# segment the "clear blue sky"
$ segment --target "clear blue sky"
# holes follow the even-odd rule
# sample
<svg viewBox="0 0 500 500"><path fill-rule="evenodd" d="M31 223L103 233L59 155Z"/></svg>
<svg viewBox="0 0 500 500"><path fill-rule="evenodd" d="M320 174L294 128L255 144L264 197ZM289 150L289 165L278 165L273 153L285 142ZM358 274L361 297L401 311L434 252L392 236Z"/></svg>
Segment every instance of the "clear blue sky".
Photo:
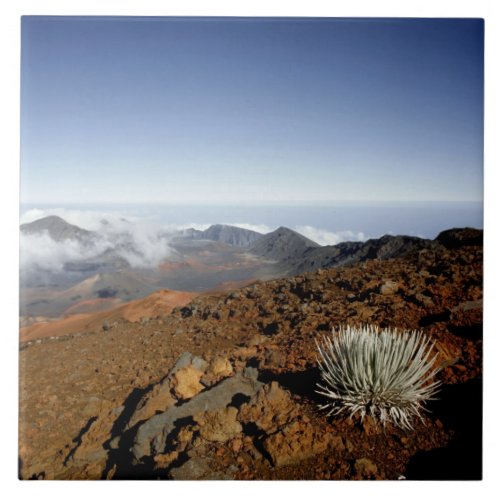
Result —
<svg viewBox="0 0 500 500"><path fill-rule="evenodd" d="M430 200L482 200L483 82L483 22L479 20L405 20L125 18L23 17L22 22L21 157L21 202L26 203L180 202L259 202L311 200L339 201Z"/></svg>

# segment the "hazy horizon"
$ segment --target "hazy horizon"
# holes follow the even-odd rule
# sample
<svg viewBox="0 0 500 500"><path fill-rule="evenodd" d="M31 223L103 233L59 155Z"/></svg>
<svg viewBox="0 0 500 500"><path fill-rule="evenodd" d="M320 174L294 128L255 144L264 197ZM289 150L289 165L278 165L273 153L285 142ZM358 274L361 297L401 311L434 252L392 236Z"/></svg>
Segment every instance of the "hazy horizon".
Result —
<svg viewBox="0 0 500 500"><path fill-rule="evenodd" d="M443 203L381 202L377 203L350 203L298 205L294 204L270 204L266 205L236 204L214 204L210 205L196 204L47 204L23 204L20 208L21 223L30 222L48 215L58 215L71 223L90 230L100 227L100 219L108 217L115 219L124 218L147 224L160 230L166 228L189 228L204 229L214 224L229 224L265 233L270 232L283 225L295 230L321 244L333 244L349 240L363 240L379 237L385 234L402 234L433 239L441 231L455 227L474 227L479 229L483 228L483 206L481 202L447 202Z"/></svg>

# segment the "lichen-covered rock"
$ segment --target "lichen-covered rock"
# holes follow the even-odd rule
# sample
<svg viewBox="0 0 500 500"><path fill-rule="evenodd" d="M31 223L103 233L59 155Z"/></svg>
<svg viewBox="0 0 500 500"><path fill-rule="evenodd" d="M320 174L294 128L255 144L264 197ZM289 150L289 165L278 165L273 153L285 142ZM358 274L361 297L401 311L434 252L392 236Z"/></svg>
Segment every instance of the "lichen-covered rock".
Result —
<svg viewBox="0 0 500 500"><path fill-rule="evenodd" d="M208 441L221 442L226 442L234 437L242 431L242 426L236 419L238 411L236 407L228 406L230 407L205 412L194 417L195 421L200 425L200 436Z"/></svg>
<svg viewBox="0 0 500 500"><path fill-rule="evenodd" d="M179 456L179 451L173 451L168 453L155 455L153 458L155 465L155 469L164 469L170 466Z"/></svg>
<svg viewBox="0 0 500 500"><path fill-rule="evenodd" d="M232 375L234 371L232 366L230 362L227 358L221 356L217 356L211 361L202 378L201 381L204 385L209 386L223 379Z"/></svg>
<svg viewBox="0 0 500 500"><path fill-rule="evenodd" d="M395 294L399 287L398 283L397 283L393 281L389 280L387 281L381 285L380 289L380 293L383 295L390 295Z"/></svg>
<svg viewBox="0 0 500 500"><path fill-rule="evenodd" d="M179 358L166 377L152 387L150 391L143 395L131 416L126 426L127 430L131 428L139 422L147 420L157 413L165 411L177 402L177 398L184 399L188 399L201 391L204 387L200 384L200 380L207 366L206 361L199 357L195 356L188 352L184 352Z"/></svg>
<svg viewBox="0 0 500 500"><path fill-rule="evenodd" d="M366 458L362 458L355 461L354 467L356 472L356 479L368 479L372 478L373 479L377 478L378 470L377 466L370 460Z"/></svg>
<svg viewBox="0 0 500 500"><path fill-rule="evenodd" d="M142 398L130 419L127 427L130 428L139 422L147 420L158 412L162 412L165 411L176 403L176 399L172 396L170 386L170 380L167 379L156 385Z"/></svg>
<svg viewBox="0 0 500 500"><path fill-rule="evenodd" d="M238 417L241 422L254 424L263 431L269 434L274 432L287 423L299 415L299 408L292 400L289 392L282 389L275 380L272 383L265 386L248 401L241 406Z"/></svg>
<svg viewBox="0 0 500 500"><path fill-rule="evenodd" d="M187 366L179 370L172 376L171 383L172 390L177 398L182 399L189 399L191 398L203 390L204 386L199 382L204 373L191 366Z"/></svg>
<svg viewBox="0 0 500 500"><path fill-rule="evenodd" d="M314 428L310 424L296 420L285 427L276 433L268 437L264 442L264 448L269 454L275 466L279 466L292 465L326 451L331 450L344 451L344 445L340 436L331 435L323 430Z"/></svg>

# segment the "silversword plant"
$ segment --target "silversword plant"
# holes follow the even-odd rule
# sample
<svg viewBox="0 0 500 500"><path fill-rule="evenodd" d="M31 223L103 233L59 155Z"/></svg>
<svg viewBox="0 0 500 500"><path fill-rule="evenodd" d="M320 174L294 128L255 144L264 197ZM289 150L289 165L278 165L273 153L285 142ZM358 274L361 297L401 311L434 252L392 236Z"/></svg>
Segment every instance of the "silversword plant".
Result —
<svg viewBox="0 0 500 500"><path fill-rule="evenodd" d="M359 327L342 326L339 331L317 342L319 366L323 383L319 384L317 392L327 397L329 401L320 407L330 409L329 414L350 413L351 417L357 414L363 419L367 414L384 425L390 422L406 430L412 429L412 421L414 417L422 418L423 403L435 395L440 382L433 380L439 369L434 367L437 354L433 354L434 343L419 331L398 331L394 329L379 330L377 326L367 325Z"/></svg>

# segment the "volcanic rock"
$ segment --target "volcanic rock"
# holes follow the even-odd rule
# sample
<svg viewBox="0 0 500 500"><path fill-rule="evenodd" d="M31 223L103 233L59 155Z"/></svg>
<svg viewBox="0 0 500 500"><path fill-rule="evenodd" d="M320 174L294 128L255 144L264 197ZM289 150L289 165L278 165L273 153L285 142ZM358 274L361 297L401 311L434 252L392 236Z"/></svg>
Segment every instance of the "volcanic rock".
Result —
<svg viewBox="0 0 500 500"><path fill-rule="evenodd" d="M356 472L356 479L377 479L378 470L377 466L370 460L366 458L362 458L355 461L354 467Z"/></svg>
<svg viewBox="0 0 500 500"><path fill-rule="evenodd" d="M191 366L187 366L177 371L172 377L171 384L174 394L180 399L187 399L191 398L203 390L203 385L199 382L204 373Z"/></svg>
<svg viewBox="0 0 500 500"><path fill-rule="evenodd" d="M176 399L171 395L170 381L168 378L159 383L154 385L150 392L146 393L141 399L138 404L128 423L127 428L131 428L140 421L146 420L158 412L162 412L165 411L176 403Z"/></svg>
<svg viewBox="0 0 500 500"><path fill-rule="evenodd" d="M238 417L241 422L254 424L263 431L269 434L275 432L281 427L299 415L299 409L295 403L291 400L290 393L282 389L276 381L274 381L259 390L249 401L241 406Z"/></svg>
<svg viewBox="0 0 500 500"><path fill-rule="evenodd" d="M249 368L223 381L214 387L197 395L182 405L169 408L166 412L153 416L139 427L135 436L132 451L134 457L138 460L145 456L150 456L161 452L165 447L166 440L175 427L175 422L179 419L195 416L203 412L225 408L229 405L236 394L243 394L251 397L262 385L257 379L258 372L254 369Z"/></svg>
<svg viewBox="0 0 500 500"><path fill-rule="evenodd" d="M386 281L385 283L381 285L380 289L380 293L383 295L391 295L395 293L398 289L399 285L395 282L391 281Z"/></svg>
<svg viewBox="0 0 500 500"><path fill-rule="evenodd" d="M210 363L208 367L205 372L201 381L205 386L210 386L224 378L231 376L233 373L233 368L230 362L227 358L220 356L216 356Z"/></svg>
<svg viewBox="0 0 500 500"><path fill-rule="evenodd" d="M208 441L221 442L226 442L234 437L242 431L242 426L236 419L238 411L236 407L230 406L226 408L220 408L212 411L208 411L195 416L194 419L200 426L200 430L199 430L201 437Z"/></svg>
<svg viewBox="0 0 500 500"><path fill-rule="evenodd" d="M333 435L321 429L316 429L308 423L301 422L296 420L269 437L264 442L264 447L271 457L275 466L291 465L312 457L327 450L335 450L340 452L344 450L344 445L340 436Z"/></svg>
<svg viewBox="0 0 500 500"><path fill-rule="evenodd" d="M202 390L203 386L199 382L207 365L206 361L201 358L193 356L190 352L185 352L180 357L167 376L145 393L139 401L127 424L126 428L131 428L139 422L148 419L158 412L163 412L176 403L177 398L188 399Z"/></svg>
<svg viewBox="0 0 500 500"><path fill-rule="evenodd" d="M235 462L239 469L228 474L237 479L312 479L395 478L422 479L450 474L453 478L480 478L481 407L482 373L482 246L471 244L449 249L437 242L394 259L371 258L360 264L267 281L231 293L219 292L198 297L196 312L183 316L181 310L144 324L123 321L103 333L101 317L94 330L86 327L60 337L21 342L20 353L20 474L22 478L90 479L125 477L128 470L159 478L182 477L187 479L219 477ZM342 324L358 325L362 321L384 328L419 329L435 343L442 391L423 416L423 422L415 418L414 430L372 431L346 417L328 416L316 406L325 402L315 391L318 378L315 339ZM189 399L177 399L167 374L191 366L204 389ZM437 450L448 468L431 471L411 466L414 459L431 464ZM234 425L229 441L210 441L222 427L222 421ZM383 295L379 287L389 281L400 285L394 293ZM215 369L219 357L232 365L233 374ZM246 365L263 368L260 382L254 369L241 372ZM273 334L264 334L266 327L279 322L280 328ZM251 342L252 337L265 335L266 344ZM288 390L272 382L279 379ZM217 426L201 416L213 418ZM457 463L466 464L463 468L455 469ZM237 312L237 322L229 313ZM179 355L188 349L192 354Z"/></svg>

